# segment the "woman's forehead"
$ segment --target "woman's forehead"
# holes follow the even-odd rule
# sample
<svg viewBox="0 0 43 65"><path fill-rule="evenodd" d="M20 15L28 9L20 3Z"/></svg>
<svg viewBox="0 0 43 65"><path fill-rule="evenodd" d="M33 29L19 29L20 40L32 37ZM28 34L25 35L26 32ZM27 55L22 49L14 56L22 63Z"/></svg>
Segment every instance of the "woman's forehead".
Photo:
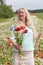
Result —
<svg viewBox="0 0 43 65"><path fill-rule="evenodd" d="M17 12L21 11L24 11L25 13L25 9L21 8L17 10L19 11Z"/></svg>

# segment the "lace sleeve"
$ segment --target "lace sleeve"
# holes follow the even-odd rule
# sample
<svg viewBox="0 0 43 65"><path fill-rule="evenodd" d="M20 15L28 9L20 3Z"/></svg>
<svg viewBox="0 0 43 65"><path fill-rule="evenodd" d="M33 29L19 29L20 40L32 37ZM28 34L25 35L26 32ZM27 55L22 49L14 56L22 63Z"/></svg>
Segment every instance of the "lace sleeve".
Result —
<svg viewBox="0 0 43 65"><path fill-rule="evenodd" d="M15 37L13 30L17 27L14 25L12 27L11 25L10 32L10 40L16 40Z"/></svg>

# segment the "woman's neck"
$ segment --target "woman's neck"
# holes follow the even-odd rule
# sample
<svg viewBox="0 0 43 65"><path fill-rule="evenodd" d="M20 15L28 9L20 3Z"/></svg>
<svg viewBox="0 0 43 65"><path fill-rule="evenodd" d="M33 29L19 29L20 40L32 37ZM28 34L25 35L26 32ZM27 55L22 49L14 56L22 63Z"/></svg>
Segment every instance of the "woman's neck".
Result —
<svg viewBox="0 0 43 65"><path fill-rule="evenodd" d="M26 26L26 20L24 19L20 21L23 22Z"/></svg>

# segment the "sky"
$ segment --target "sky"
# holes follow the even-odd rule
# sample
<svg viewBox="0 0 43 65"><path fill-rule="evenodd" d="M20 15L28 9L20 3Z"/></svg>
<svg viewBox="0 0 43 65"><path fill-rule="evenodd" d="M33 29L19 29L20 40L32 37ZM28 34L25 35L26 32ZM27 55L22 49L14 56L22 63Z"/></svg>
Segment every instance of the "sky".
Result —
<svg viewBox="0 0 43 65"><path fill-rule="evenodd" d="M14 11L19 10L17 9L22 7L25 8L29 10L32 9L30 10L39 9L43 9L43 0L6 0L6 4L8 5L12 5L12 8Z"/></svg>

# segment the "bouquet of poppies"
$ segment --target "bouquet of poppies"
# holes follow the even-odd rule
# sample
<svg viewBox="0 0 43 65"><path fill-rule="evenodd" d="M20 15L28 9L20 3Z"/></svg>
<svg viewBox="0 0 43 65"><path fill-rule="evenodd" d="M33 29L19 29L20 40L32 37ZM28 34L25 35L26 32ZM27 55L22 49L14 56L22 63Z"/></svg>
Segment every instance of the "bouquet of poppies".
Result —
<svg viewBox="0 0 43 65"><path fill-rule="evenodd" d="M20 26L19 26L15 28L14 33L16 39L16 43L19 45L22 45L23 40L23 36L26 32L27 34L27 30L26 30L24 25ZM19 54L22 55L22 51L23 50L19 51Z"/></svg>
<svg viewBox="0 0 43 65"><path fill-rule="evenodd" d="M16 39L16 43L19 45L22 45L23 40L24 36L24 34L25 34L29 31L27 30L25 25L23 25L16 27L14 30L14 34ZM20 65L21 65L22 61L21 62L22 56L22 50L19 51L19 55L20 59L19 57L20 61Z"/></svg>

